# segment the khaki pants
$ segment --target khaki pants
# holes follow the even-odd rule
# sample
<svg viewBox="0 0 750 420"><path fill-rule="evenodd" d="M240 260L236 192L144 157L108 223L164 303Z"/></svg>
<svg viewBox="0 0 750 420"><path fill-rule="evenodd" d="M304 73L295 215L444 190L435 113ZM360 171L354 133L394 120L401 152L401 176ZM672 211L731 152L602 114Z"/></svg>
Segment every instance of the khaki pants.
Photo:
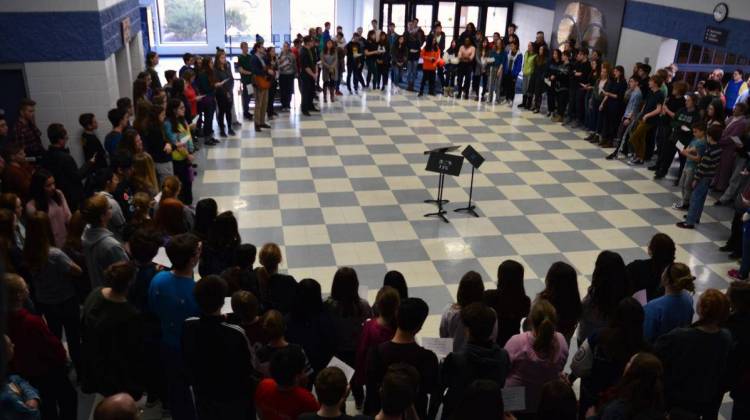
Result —
<svg viewBox="0 0 750 420"><path fill-rule="evenodd" d="M638 159L645 160L646 152L646 144L648 136L650 131L653 127L649 122L645 122L641 121L631 135L629 140L634 149L634 151Z"/></svg>
<svg viewBox="0 0 750 420"><path fill-rule="evenodd" d="M255 103L254 122L256 126L260 125L265 124L266 113L268 104L268 89L259 89L255 88Z"/></svg>

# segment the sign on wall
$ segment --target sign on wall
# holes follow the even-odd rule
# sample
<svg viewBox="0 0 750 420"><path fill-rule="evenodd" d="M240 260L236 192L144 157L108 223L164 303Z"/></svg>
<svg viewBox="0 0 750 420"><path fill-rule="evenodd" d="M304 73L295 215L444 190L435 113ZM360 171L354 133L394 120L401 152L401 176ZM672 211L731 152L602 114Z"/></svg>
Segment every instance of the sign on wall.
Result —
<svg viewBox="0 0 750 420"><path fill-rule="evenodd" d="M127 17L121 22L121 28L123 44L124 45L129 43L131 38L131 24L130 19L131 18Z"/></svg>
<svg viewBox="0 0 750 420"><path fill-rule="evenodd" d="M728 34L728 30L711 26L707 26L704 35L704 43L720 46L725 46L727 41Z"/></svg>

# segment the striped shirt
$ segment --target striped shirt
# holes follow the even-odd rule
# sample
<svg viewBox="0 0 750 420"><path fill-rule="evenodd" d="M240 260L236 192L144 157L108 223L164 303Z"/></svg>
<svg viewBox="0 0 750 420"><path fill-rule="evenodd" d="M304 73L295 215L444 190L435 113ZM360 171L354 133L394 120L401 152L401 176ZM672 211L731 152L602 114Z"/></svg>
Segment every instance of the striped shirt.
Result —
<svg viewBox="0 0 750 420"><path fill-rule="evenodd" d="M722 151L718 144L711 144L709 143L707 148L702 156L695 173L694 179L699 180L705 178L713 178L717 172L717 168L719 164Z"/></svg>

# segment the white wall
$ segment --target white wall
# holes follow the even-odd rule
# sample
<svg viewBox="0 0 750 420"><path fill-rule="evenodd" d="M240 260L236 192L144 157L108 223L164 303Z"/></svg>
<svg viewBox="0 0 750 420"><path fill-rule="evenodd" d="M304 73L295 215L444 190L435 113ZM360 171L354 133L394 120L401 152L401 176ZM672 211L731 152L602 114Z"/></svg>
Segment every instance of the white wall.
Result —
<svg viewBox="0 0 750 420"><path fill-rule="evenodd" d="M518 28L516 33L519 38L521 51L525 51L528 43L534 41L536 36L536 31L543 31L549 43L554 21L554 10L546 9L518 2L514 4L513 13L513 17L511 22L516 24Z"/></svg>
<svg viewBox="0 0 750 420"><path fill-rule="evenodd" d="M656 69L660 61L667 61L664 65L671 63L674 58L674 48L676 48L676 41L639 31L634 30L627 28L622 28L617 58L616 63L623 66L629 75L634 64L638 62L644 62L648 61L652 68ZM669 59L666 58L668 54L669 45L674 45Z"/></svg>
<svg viewBox="0 0 750 420"><path fill-rule="evenodd" d="M712 14L715 7L720 1L718 0L713 1L705 0L636 0L640 2L653 4L704 13ZM729 13L729 17L737 19L750 20L750 1L746 0L720 0L728 5Z"/></svg>
<svg viewBox="0 0 750 420"><path fill-rule="evenodd" d="M81 130L78 120L81 113L91 112L95 114L100 125L99 134L100 138L109 131L110 125L106 117L108 110L112 108L119 97L119 88L117 78L117 68L114 54L104 61L55 62L44 62L28 63L24 65L30 96L37 102L36 111L36 123L44 134L48 125L54 122L61 123L67 128L70 138L68 145L74 158L80 163L82 159L82 152L79 139ZM47 144L47 137L43 134L44 143Z"/></svg>

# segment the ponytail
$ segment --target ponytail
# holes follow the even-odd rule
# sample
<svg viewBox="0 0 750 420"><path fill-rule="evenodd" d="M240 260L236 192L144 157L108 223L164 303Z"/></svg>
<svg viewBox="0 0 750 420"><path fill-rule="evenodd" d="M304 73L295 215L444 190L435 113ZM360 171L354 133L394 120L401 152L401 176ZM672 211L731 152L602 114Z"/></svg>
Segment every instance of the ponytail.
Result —
<svg viewBox="0 0 750 420"><path fill-rule="evenodd" d="M263 302L267 301L268 292L270 284L270 273L262 266L255 269L255 271L258 281L259 288L259 292L260 296L258 296L259 300Z"/></svg>
<svg viewBox="0 0 750 420"><path fill-rule="evenodd" d="M663 274L663 279L672 288L679 291L686 290L692 293L695 293L695 286L694 282L696 277L692 275L689 267L682 263L672 263L667 266Z"/></svg>
<svg viewBox="0 0 750 420"><path fill-rule="evenodd" d="M556 313L555 309L549 301L542 299L538 299L534 304L531 309L529 316L535 337L533 348L538 354L545 358L551 358L556 351L555 329L556 327Z"/></svg>

